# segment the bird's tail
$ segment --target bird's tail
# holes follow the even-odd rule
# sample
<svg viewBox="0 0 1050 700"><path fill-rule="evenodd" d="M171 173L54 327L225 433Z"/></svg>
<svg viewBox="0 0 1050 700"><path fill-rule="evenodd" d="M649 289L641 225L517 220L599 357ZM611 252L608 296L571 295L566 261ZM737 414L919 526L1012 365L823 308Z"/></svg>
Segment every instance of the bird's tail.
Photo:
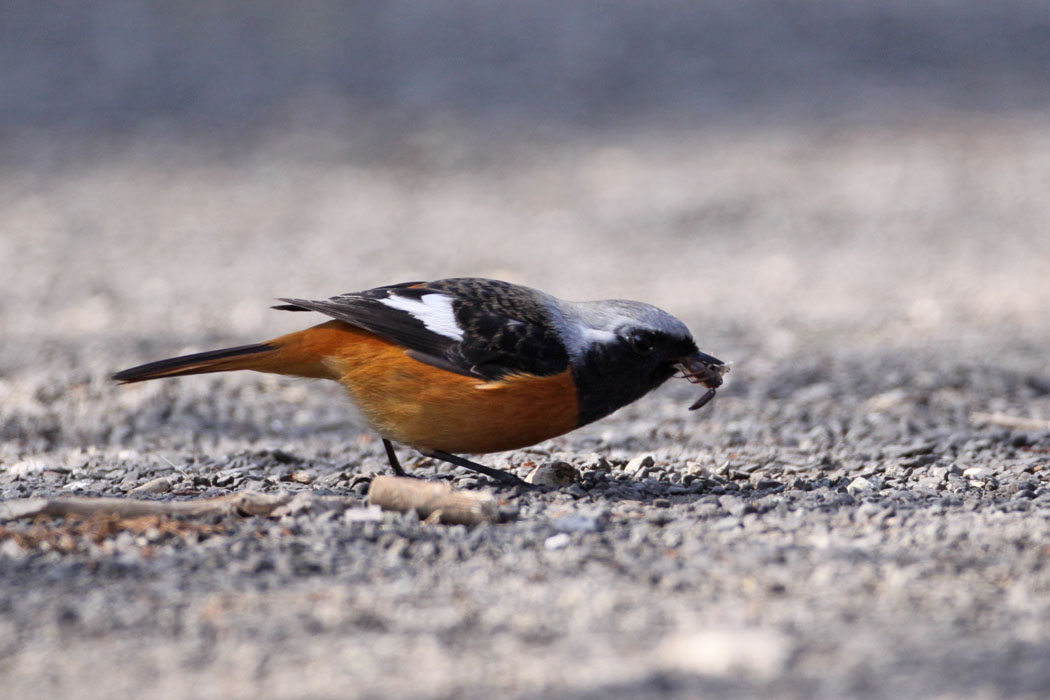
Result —
<svg viewBox="0 0 1050 700"><path fill-rule="evenodd" d="M260 361L260 356L274 353L276 348L266 343L262 343L198 353L155 361L118 372L112 375L113 380L123 383L132 383L159 378L256 368Z"/></svg>
<svg viewBox="0 0 1050 700"><path fill-rule="evenodd" d="M304 377L329 378L333 375L323 359L330 353L329 347L336 347L351 329L342 322L334 321L262 343L198 353L161 360L130 368L113 374L112 379L124 384L168 377L241 370L250 370Z"/></svg>

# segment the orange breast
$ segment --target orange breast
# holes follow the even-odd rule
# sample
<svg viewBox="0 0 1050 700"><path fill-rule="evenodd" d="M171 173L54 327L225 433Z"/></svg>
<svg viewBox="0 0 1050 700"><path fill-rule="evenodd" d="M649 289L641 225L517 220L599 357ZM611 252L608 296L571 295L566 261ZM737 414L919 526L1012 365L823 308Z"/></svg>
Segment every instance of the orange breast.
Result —
<svg viewBox="0 0 1050 700"><path fill-rule="evenodd" d="M373 334L340 322L330 322L304 332L312 355L322 357L327 376L341 382L374 429L386 438L417 448L441 450L453 453L481 453L501 451L524 447L567 432L578 426L578 407L575 387L570 370L554 376L513 375L493 382L452 373L412 359L403 348Z"/></svg>

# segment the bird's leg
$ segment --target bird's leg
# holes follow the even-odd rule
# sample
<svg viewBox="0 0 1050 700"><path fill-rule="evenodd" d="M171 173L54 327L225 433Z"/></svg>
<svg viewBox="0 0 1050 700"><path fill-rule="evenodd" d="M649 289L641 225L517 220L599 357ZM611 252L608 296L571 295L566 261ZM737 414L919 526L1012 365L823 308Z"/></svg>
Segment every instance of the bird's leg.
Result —
<svg viewBox="0 0 1050 700"><path fill-rule="evenodd" d="M449 453L438 450L420 450L424 455L454 464L489 476L497 480L510 485L520 485L529 486L529 484L516 476L507 472L497 469L488 467Z"/></svg>
<svg viewBox="0 0 1050 700"><path fill-rule="evenodd" d="M394 450L392 443L387 439L383 438L382 440L390 466L396 476L406 476L406 473L402 467Z"/></svg>
<svg viewBox="0 0 1050 700"><path fill-rule="evenodd" d="M513 485L529 485L516 476L501 470L485 466L443 451L426 451L420 450L424 455L454 464L489 476L501 482ZM389 440L384 438L383 443L391 468L397 476L408 476L402 467L394 450L393 444Z"/></svg>

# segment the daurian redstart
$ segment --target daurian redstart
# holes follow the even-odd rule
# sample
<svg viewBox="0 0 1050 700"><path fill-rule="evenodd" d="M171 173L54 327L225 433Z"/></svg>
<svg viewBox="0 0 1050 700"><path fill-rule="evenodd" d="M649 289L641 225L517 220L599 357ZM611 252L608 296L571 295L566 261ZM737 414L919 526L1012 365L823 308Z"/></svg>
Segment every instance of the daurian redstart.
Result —
<svg viewBox="0 0 1050 700"><path fill-rule="evenodd" d="M393 471L403 474L391 442L407 445L425 454L513 483L521 481L511 474L466 460L451 453L488 453L520 448L569 432L633 402L677 373L710 389L690 408L698 408L712 398L729 366L699 350L687 327L677 318L651 305L627 300L568 302L531 288L489 279L458 278L391 285L316 301L284 298L276 310L321 312L334 320L266 342L161 360L115 373L112 377L123 384L164 377L237 370L251 370L302 377L332 379L341 383L373 429L381 435Z"/></svg>

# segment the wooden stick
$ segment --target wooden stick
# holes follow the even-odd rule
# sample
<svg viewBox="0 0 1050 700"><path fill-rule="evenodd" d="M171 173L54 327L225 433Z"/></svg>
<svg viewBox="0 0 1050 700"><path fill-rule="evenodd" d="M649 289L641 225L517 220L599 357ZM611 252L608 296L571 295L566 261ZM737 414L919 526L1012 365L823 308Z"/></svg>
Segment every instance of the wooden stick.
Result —
<svg viewBox="0 0 1050 700"><path fill-rule="evenodd" d="M368 494L369 502L387 510L402 512L415 510L420 518L429 522L472 525L484 522L496 522L499 516L497 501L491 494L454 489L446 483L425 481L418 479L383 475L374 477Z"/></svg>
<svg viewBox="0 0 1050 700"><path fill-rule="evenodd" d="M1050 430L1050 420L1045 419L1018 417L1000 413L992 413L976 412L971 414L971 420L976 423L981 423L995 425L1002 427L1036 431L1041 430Z"/></svg>
<svg viewBox="0 0 1050 700"><path fill-rule="evenodd" d="M0 502L0 520L10 520L43 515L59 517L69 516L88 517L101 513L113 514L123 517L136 517L158 515L197 517L217 515L267 515L290 500L290 494L284 493L270 494L248 491L205 500L189 501L153 501L106 497L93 498L89 497L38 498L18 499Z"/></svg>

